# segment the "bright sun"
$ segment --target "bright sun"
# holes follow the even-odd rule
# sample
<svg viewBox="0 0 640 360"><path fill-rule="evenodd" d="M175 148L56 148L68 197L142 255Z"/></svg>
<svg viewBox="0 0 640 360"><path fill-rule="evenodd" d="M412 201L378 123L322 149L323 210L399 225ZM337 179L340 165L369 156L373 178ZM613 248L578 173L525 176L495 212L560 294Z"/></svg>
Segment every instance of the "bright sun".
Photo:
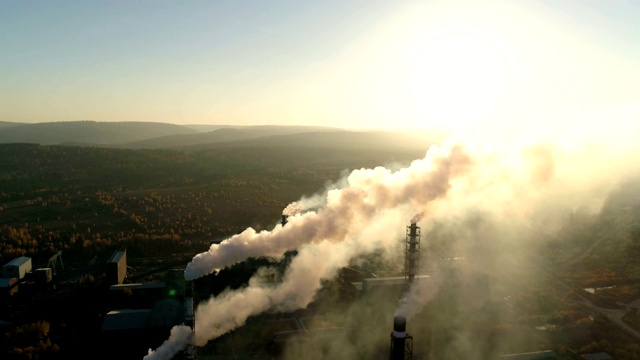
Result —
<svg viewBox="0 0 640 360"><path fill-rule="evenodd" d="M434 34L425 39L419 39L420 43L412 53L413 61L407 69L408 82L410 85L411 101L418 116L431 123L436 123L449 129L457 130L478 129L495 106L502 95L506 74L506 63L497 45L488 37L471 29L458 29L454 31L445 31Z"/></svg>

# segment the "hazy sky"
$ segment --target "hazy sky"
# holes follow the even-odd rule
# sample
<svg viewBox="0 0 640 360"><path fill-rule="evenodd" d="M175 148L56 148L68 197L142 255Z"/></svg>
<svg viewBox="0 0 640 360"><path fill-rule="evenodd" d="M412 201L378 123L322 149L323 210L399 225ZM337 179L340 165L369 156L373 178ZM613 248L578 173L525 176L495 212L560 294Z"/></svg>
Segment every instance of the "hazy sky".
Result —
<svg viewBox="0 0 640 360"><path fill-rule="evenodd" d="M44 122L88 119L102 121L157 121L181 124L302 124L361 128L516 129L574 126L589 114L624 114L625 121L640 120L640 37L640 2L636 1L390 1L85 1L5 1L0 3L0 121Z"/></svg>

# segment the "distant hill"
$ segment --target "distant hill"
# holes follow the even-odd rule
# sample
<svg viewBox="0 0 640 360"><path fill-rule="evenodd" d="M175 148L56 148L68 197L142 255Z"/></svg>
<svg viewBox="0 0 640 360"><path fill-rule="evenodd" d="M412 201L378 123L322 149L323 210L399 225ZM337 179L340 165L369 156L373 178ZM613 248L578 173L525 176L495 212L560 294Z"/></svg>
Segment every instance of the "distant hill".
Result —
<svg viewBox="0 0 640 360"><path fill-rule="evenodd" d="M2 129L17 126L24 125L23 123L11 122L0 121L0 129Z"/></svg>
<svg viewBox="0 0 640 360"><path fill-rule="evenodd" d="M446 134L441 132L419 132L415 133L384 131L337 131L310 132L272 135L219 143L211 143L189 147L190 150L199 150L211 148L260 147L318 148L345 149L375 149L384 148L407 149L426 149L429 145L442 142L446 138Z"/></svg>
<svg viewBox="0 0 640 360"><path fill-rule="evenodd" d="M251 125L247 126L229 125L218 125L196 124L188 124L183 126L202 132L209 132L224 128L233 129L245 129L247 128L258 129L289 128L304 129L307 131L320 131L328 129L333 129L328 127L314 126L296 126L274 125Z"/></svg>
<svg viewBox="0 0 640 360"><path fill-rule="evenodd" d="M186 124L188 125L184 125L184 126L195 130L199 132L209 132L223 128L237 128L240 126L230 125L217 125L197 124Z"/></svg>
<svg viewBox="0 0 640 360"><path fill-rule="evenodd" d="M229 142L282 135L294 134L312 132L324 132L337 131L332 128L301 126L248 126L246 127L236 127L222 128L212 131L203 133L171 135L128 143L124 147L137 149L142 148L150 149L163 148L185 147L210 144L215 143Z"/></svg>
<svg viewBox="0 0 640 360"><path fill-rule="evenodd" d="M233 126L218 128L212 131L201 132L205 129L218 127L220 125L194 125L184 126L166 123L73 121L66 122L26 123L0 122L0 143L32 143L47 145L103 146L136 149L182 149L192 151L220 148L259 147L321 148L342 149L375 150L381 147L400 149L424 149L428 144L439 143L446 137L446 133L425 131L402 132L384 131L354 131L315 126Z"/></svg>
<svg viewBox="0 0 640 360"><path fill-rule="evenodd" d="M332 132L315 132L279 135L225 142L212 143L182 148L186 152L209 158L209 162L224 160L225 166L230 168L241 166L247 169L264 168L288 170L309 166L331 166L337 169L336 176L340 170L352 169L354 164L365 167L372 167L389 164L406 163L407 159L422 159L430 145L441 143L445 138L442 133L424 133L410 134L391 132L378 132L334 131Z"/></svg>
<svg viewBox="0 0 640 360"><path fill-rule="evenodd" d="M0 143L36 143L45 145L73 143L93 144L99 145L112 144L120 144L147 139L170 135L197 133L196 130L182 126L165 123L137 122L106 122L84 121L73 121L71 122L53 122L30 124L21 124L13 126L0 126Z"/></svg>

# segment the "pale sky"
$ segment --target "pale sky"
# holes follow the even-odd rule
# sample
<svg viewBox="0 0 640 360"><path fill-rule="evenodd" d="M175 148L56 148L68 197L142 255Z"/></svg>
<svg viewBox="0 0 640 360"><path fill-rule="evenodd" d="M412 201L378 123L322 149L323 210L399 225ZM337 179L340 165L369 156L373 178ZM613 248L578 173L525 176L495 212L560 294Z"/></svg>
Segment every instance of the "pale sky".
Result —
<svg viewBox="0 0 640 360"><path fill-rule="evenodd" d="M640 1L559 1L390 1L386 0L338 1L74 1L8 1L0 1L0 121L37 122L82 120L111 121L155 121L179 124L290 125L318 125L357 128L407 128L465 130L505 130L576 126L588 114L624 113L621 123L640 119Z"/></svg>

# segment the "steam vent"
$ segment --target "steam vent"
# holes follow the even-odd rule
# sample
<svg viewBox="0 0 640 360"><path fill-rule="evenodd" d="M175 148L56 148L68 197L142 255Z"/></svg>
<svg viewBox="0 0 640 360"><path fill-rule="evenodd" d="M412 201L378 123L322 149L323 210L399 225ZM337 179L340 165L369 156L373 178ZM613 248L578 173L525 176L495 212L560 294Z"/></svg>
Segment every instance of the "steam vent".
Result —
<svg viewBox="0 0 640 360"><path fill-rule="evenodd" d="M391 339L390 344L390 360L411 360L413 357L413 340L412 336L406 333L406 318L403 316L395 316L394 321L393 330L390 336Z"/></svg>

